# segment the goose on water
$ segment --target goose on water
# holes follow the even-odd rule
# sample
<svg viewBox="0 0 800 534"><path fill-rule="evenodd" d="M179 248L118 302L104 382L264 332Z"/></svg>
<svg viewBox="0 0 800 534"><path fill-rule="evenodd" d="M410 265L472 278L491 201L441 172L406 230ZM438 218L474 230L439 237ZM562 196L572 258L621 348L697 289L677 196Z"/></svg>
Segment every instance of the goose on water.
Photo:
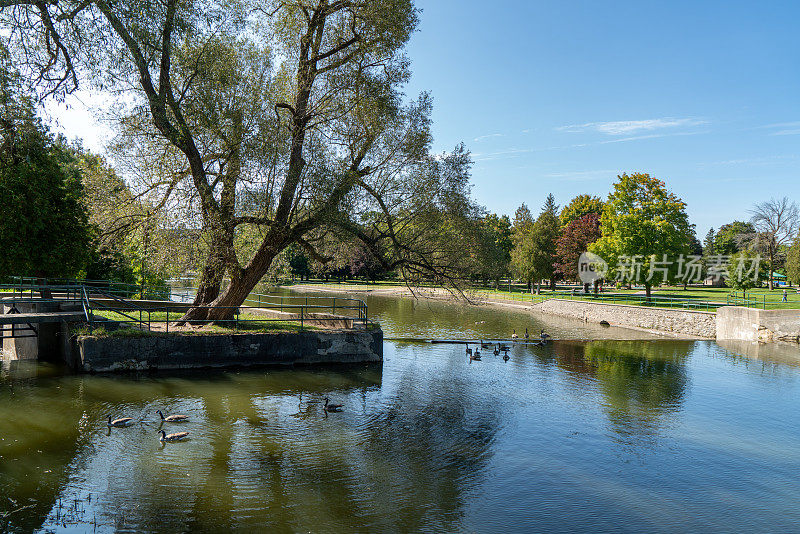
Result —
<svg viewBox="0 0 800 534"><path fill-rule="evenodd" d="M527 340L529 339L529 335L528 328L525 329L524 339Z"/></svg>
<svg viewBox="0 0 800 534"><path fill-rule="evenodd" d="M108 414L108 420L107 425L110 427L125 427L130 425L133 423L133 419L128 417L112 420L112 416Z"/></svg>
<svg viewBox="0 0 800 534"><path fill-rule="evenodd" d="M328 397L325 397L324 411L329 412L337 412L342 410L343 406L343 404L331 404Z"/></svg>
<svg viewBox="0 0 800 534"><path fill-rule="evenodd" d="M161 435L158 439L162 442L172 442L179 441L183 440L189 436L189 432L180 432L168 434L162 429L158 431Z"/></svg>
<svg viewBox="0 0 800 534"><path fill-rule="evenodd" d="M515 328L512 332L511 337L511 339L518 339L518 335L516 333Z"/></svg>
<svg viewBox="0 0 800 534"><path fill-rule="evenodd" d="M177 414L166 416L160 411L162 410L157 410L157 413L160 415L162 422L184 422L188 420L188 416L186 415Z"/></svg>
<svg viewBox="0 0 800 534"><path fill-rule="evenodd" d="M544 331L542 328L540 335L541 340L546 342L550 337L550 335L544 332Z"/></svg>
<svg viewBox="0 0 800 534"><path fill-rule="evenodd" d="M465 352L467 355L471 355L472 353L472 349L467 344Z"/></svg>

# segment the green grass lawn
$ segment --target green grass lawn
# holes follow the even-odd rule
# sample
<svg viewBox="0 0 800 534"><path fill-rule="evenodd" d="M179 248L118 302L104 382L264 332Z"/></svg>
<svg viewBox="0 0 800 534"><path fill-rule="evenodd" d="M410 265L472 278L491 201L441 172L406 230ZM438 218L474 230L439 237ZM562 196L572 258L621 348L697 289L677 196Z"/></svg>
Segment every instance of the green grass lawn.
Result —
<svg viewBox="0 0 800 534"><path fill-rule="evenodd" d="M597 298L579 294L572 295L569 290L559 290L553 293L543 288L540 295L532 295L521 288L516 288L512 291L501 289L469 289L471 294L483 298L529 302L538 302L547 298L559 298L571 300L581 300L607 302L632 305L648 305L658 307L711 310L719 306L734 302L728 299L733 290L726 288L702 287L690 287L684 290L682 286L675 287L665 286L652 289L653 300L649 303L644 301L644 289L640 288L628 290L624 289L617 290L608 288ZM767 288L753 289L747 292L747 297L751 300L754 296L759 308L766 304L766 309L800 309L800 295L793 286L787 289L787 303L781 303L783 288L777 288L771 291ZM387 281L372 283L349 281L341 283L331 282L325 283L314 281L315 285L340 289L371 287L405 287L401 282Z"/></svg>

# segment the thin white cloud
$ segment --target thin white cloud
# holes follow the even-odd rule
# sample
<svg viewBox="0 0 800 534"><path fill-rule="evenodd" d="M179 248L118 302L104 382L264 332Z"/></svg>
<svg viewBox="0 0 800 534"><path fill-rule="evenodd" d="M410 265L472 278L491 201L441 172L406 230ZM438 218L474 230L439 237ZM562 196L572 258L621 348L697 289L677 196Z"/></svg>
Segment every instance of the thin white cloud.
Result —
<svg viewBox="0 0 800 534"><path fill-rule="evenodd" d="M616 143L640 140L657 138L681 136L697 135L699 134L710 133L706 129L705 131L685 132L681 132L658 134L654 134L635 136L613 139L599 142L598 144L605 144Z"/></svg>
<svg viewBox="0 0 800 534"><path fill-rule="evenodd" d="M474 138L473 142L479 142L490 138L503 137L504 135L500 133L492 133Z"/></svg>
<svg viewBox="0 0 800 534"><path fill-rule="evenodd" d="M610 135L619 135L632 134L637 132L658 130L665 128L688 127L702 125L709 122L698 118L680 118L666 117L655 119L624 121L596 122L564 126L555 128L560 131L575 133L579 132L592 131Z"/></svg>
<svg viewBox="0 0 800 534"><path fill-rule="evenodd" d="M758 129L784 128L796 128L800 127L800 121L791 121L789 122L785 122L768 124L756 127Z"/></svg>
<svg viewBox="0 0 800 534"><path fill-rule="evenodd" d="M473 154L473 161L478 162L483 162L508 159L517 158L529 153L563 150L593 146L642 140L658 138L681 136L689 136L709 133L710 129L701 131L665 133L663 134L653 134L612 139L608 140L585 143L581 143L566 145L535 148L512 148L491 152Z"/></svg>
<svg viewBox="0 0 800 534"><path fill-rule="evenodd" d="M771 133L770 135L776 136L789 135L796 135L800 134L800 128L796 128L798 129L789 129L781 130Z"/></svg>
<svg viewBox="0 0 800 534"><path fill-rule="evenodd" d="M796 155L773 155L769 156L752 157L726 160L703 163L698 164L699 167L722 165L766 165L779 164L785 161L798 159Z"/></svg>

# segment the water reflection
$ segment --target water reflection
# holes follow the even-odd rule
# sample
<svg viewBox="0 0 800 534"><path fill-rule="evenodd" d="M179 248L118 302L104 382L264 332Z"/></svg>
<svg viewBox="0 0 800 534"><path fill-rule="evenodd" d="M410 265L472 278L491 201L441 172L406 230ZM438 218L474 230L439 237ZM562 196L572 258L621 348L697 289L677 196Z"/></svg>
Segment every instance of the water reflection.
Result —
<svg viewBox="0 0 800 534"><path fill-rule="evenodd" d="M663 425L672 423L671 418L681 407L689 379L685 361L694 342L675 342L668 345L643 342L617 342L597 341L584 346L584 358L591 373L597 380L604 399L603 407L607 414L614 430L624 439L628 435L657 435Z"/></svg>

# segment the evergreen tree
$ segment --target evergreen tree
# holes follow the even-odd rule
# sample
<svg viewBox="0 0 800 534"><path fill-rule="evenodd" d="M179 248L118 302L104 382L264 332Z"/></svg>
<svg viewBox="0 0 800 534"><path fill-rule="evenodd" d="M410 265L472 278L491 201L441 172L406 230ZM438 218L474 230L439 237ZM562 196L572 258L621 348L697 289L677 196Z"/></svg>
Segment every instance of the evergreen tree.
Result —
<svg viewBox="0 0 800 534"><path fill-rule="evenodd" d="M549 194L546 200L541 213L534 223L532 232L534 277L539 281L543 279L549 280L550 290L555 290L556 278L555 268L556 260L556 244L560 231L560 221L558 217L558 208L553 195Z"/></svg>
<svg viewBox="0 0 800 534"><path fill-rule="evenodd" d="M7 51L0 47L0 203L3 207L4 216L0 222L0 279L15 275L43 277L75 277L86 265L91 249L92 235L87 213L82 202L81 176L75 159L62 140L55 140L35 114L32 98L24 91L18 74L11 68Z"/></svg>

